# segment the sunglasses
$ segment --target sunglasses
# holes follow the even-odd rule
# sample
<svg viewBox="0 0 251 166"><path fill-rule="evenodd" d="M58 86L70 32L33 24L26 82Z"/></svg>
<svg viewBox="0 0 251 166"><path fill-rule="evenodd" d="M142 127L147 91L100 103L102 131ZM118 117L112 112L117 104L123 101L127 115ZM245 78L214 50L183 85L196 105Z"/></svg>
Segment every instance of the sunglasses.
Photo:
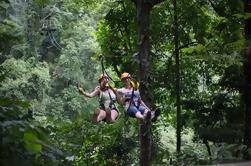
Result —
<svg viewBox="0 0 251 166"><path fill-rule="evenodd" d="M109 77L107 76L103 76L102 79L109 79Z"/></svg>
<svg viewBox="0 0 251 166"><path fill-rule="evenodd" d="M126 77L121 80L124 81L131 79L131 77Z"/></svg>

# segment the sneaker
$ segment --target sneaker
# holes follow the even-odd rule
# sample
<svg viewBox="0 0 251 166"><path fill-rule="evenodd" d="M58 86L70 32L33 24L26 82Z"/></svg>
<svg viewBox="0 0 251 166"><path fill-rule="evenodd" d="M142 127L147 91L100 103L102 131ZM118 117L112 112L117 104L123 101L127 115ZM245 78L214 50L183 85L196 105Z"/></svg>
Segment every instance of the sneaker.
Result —
<svg viewBox="0 0 251 166"><path fill-rule="evenodd" d="M146 114L144 115L144 119L143 120L144 124L150 119L152 119L151 111L150 111L146 112Z"/></svg>
<svg viewBox="0 0 251 166"><path fill-rule="evenodd" d="M151 111L149 111L148 113L147 111L146 119L151 119Z"/></svg>
<svg viewBox="0 0 251 166"><path fill-rule="evenodd" d="M154 116L152 116L152 122L156 122L156 121L158 117L161 113L161 112L160 108L156 108L155 112L154 110L153 112Z"/></svg>

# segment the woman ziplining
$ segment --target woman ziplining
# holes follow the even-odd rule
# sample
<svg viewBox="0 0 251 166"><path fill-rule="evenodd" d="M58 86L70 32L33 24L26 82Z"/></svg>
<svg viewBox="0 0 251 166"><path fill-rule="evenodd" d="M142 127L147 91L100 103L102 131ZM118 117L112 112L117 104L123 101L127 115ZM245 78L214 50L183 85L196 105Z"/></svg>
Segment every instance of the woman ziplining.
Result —
<svg viewBox="0 0 251 166"><path fill-rule="evenodd" d="M131 117L136 118L139 120L145 120L148 115L151 116L152 121L156 121L157 118L160 114L160 109L154 110L156 111L151 111L146 105L141 98L140 93L138 89L139 83L133 79L129 73L124 72L120 78L124 85L124 87L119 89L113 88L108 84L111 79L113 81L106 71L104 67L103 60L103 56L100 57L101 61L102 73L99 79L100 86L97 86L93 92L89 93L85 92L80 86L79 91L82 95L88 97L92 97L99 96L99 107L94 113L93 118L93 122L99 122L104 120L108 123L114 123L118 116L118 111L115 105L116 101L125 107L125 113Z"/></svg>
<svg viewBox="0 0 251 166"><path fill-rule="evenodd" d="M83 91L85 90L81 87L79 87L79 92L83 95L91 98L97 96L99 97L99 108L96 109L93 115L92 120L92 121L97 123L102 121L106 121L108 123L114 123L116 120L119 114L117 109L115 105L116 100L116 96L114 93L114 89L113 91L109 85L108 86L109 81L109 77L105 74L101 74L101 75L98 80L98 81L100 85L96 87L94 91L90 93Z"/></svg>
<svg viewBox="0 0 251 166"><path fill-rule="evenodd" d="M141 98L140 93L138 89L139 84L137 83L139 82L134 81L130 74L125 72L126 73L121 74L121 78L120 78L124 85L124 87L116 90L117 89L112 88L118 99L119 103L120 103L124 106L125 112L125 113L131 117L136 118L141 121L146 119L147 115L147 114L151 114L151 117L153 121L156 121L156 119L160 114L160 110L158 109L155 111L151 111L146 105Z"/></svg>

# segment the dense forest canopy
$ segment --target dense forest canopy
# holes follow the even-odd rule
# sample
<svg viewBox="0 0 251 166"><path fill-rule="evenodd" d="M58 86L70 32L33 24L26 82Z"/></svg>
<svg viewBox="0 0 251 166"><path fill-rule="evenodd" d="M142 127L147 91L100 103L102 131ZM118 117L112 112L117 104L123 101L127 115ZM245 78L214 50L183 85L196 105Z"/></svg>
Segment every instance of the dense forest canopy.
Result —
<svg viewBox="0 0 251 166"><path fill-rule="evenodd" d="M122 106L118 105L119 115L116 123L110 124L103 122L94 125L90 119L98 104L98 98L88 98L81 96L76 85L80 86L90 92L99 84L98 80L101 73L105 70L112 79L111 84L115 87L121 87L120 74L128 71L140 84L140 92L148 107L161 109L161 114L157 121L151 124L152 143L150 164L197 165L245 161L251 159L251 112L250 108L251 92L251 65L250 61L251 39L251 4L250 0L108 0L104 1L100 0L0 0L0 81L1 157L0 162L2 166L15 165L73 165L77 166L92 165L138 165L143 160L140 156L140 127L135 119L127 117ZM181 129L181 140L180 151L176 147L179 125ZM177 108L180 108L180 116L177 120ZM145 10L150 15L141 14Z"/></svg>

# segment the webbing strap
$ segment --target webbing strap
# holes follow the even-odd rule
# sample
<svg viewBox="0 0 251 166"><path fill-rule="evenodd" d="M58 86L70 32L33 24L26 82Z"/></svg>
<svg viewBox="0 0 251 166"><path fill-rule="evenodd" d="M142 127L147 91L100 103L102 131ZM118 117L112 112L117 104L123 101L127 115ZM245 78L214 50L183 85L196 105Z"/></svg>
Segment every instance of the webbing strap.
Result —
<svg viewBox="0 0 251 166"><path fill-rule="evenodd" d="M132 103L137 109L139 109L140 103L138 101L137 107L133 99L134 95L134 92L135 90L133 86L133 91L132 92L130 101L129 106L127 109L127 112L130 107Z"/></svg>
<svg viewBox="0 0 251 166"><path fill-rule="evenodd" d="M117 109L114 101L111 96L110 91L109 93L109 89L108 88L108 93L110 101L109 106L111 108L113 108ZM101 95L102 91L100 90L99 100L99 104L101 105L105 105L101 102ZM112 106L113 106L114 107L112 107Z"/></svg>
<svg viewBox="0 0 251 166"><path fill-rule="evenodd" d="M102 56L100 57L101 63L102 72L103 76L105 73L109 78L111 80L114 82L114 81L106 71L104 65L103 60L104 62L104 57Z"/></svg>
<svg viewBox="0 0 251 166"><path fill-rule="evenodd" d="M108 93L110 100L109 108L110 107L111 108L112 104L116 110L116 108L115 103L111 96L110 92L109 91L109 87L108 89Z"/></svg>

